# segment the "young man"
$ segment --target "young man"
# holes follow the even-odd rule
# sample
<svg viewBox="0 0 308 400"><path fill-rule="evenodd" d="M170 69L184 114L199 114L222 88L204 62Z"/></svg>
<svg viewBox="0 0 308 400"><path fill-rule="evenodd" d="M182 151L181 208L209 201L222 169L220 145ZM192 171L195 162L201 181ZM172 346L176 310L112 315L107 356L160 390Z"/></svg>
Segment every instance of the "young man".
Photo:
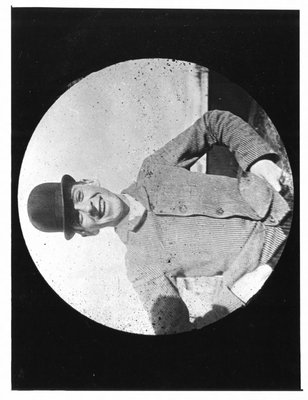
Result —
<svg viewBox="0 0 308 400"><path fill-rule="evenodd" d="M120 238L127 246L126 260L127 274L148 313L156 334L178 333L192 329L194 325L190 323L188 310L179 293L177 279L185 277L216 279L213 310L204 317L204 323L213 322L244 304L248 298L247 287L253 295L256 291L255 284L260 288L272 270L272 258L283 245L286 239L284 223L291 212L286 202L279 194L282 171L275 163L279 158L268 144L246 123L238 117L228 112L215 110L207 112L189 128L145 160L142 165L136 181L120 194L114 194L93 181L76 181L66 174L60 183L45 183L34 188L29 197L28 206L29 217L35 227L46 232L63 231L67 239L71 239L76 232L84 236L95 235L105 226L113 226ZM239 179L190 172L190 167L216 143L226 145L234 154L243 172Z"/></svg>

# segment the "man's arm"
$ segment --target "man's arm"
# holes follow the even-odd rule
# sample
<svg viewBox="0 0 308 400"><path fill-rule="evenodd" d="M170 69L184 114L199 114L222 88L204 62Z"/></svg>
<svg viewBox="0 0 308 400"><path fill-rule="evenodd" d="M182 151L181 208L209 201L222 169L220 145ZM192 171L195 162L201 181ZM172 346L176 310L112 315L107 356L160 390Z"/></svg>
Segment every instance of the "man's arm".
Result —
<svg viewBox="0 0 308 400"><path fill-rule="evenodd" d="M145 164L150 163L152 166L156 164L166 164L181 167L188 169L215 144L222 144L227 146L234 154L239 164L243 170L248 170L257 160L267 158L274 161L279 159L278 155L273 151L269 144L265 142L251 126L239 117L227 111L214 110L206 113L191 126L145 160Z"/></svg>

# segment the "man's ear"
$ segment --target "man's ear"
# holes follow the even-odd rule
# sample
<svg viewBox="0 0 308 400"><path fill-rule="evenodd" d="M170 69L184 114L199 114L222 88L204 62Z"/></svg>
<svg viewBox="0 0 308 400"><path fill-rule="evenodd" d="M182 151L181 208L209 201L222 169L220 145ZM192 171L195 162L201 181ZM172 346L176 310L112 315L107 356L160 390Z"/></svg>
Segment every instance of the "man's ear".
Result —
<svg viewBox="0 0 308 400"><path fill-rule="evenodd" d="M100 186L100 183L98 179L94 178L92 179L82 179L81 182L85 184L88 184L96 186Z"/></svg>

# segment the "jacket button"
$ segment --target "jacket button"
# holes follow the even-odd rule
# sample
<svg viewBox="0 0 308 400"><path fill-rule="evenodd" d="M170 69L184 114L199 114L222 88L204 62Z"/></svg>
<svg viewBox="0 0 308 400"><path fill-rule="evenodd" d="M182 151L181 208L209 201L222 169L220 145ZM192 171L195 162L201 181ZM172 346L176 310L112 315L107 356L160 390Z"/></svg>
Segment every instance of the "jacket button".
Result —
<svg viewBox="0 0 308 400"><path fill-rule="evenodd" d="M224 211L220 206L217 210L216 208L216 212L218 215L222 215L224 212Z"/></svg>
<svg viewBox="0 0 308 400"><path fill-rule="evenodd" d="M276 217L274 217L271 215L270 214L269 221L273 223L277 222L275 218Z"/></svg>
<svg viewBox="0 0 308 400"><path fill-rule="evenodd" d="M184 213L188 210L187 209L186 205L180 205L179 208L180 212Z"/></svg>

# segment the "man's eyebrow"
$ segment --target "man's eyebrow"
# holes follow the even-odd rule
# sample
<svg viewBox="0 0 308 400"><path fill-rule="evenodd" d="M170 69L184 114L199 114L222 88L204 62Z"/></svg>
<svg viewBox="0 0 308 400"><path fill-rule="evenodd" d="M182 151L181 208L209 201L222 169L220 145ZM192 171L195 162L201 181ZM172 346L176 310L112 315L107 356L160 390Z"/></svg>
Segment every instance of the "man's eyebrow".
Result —
<svg viewBox="0 0 308 400"><path fill-rule="evenodd" d="M71 198L74 200L75 193L78 188L77 188L75 184L73 187L72 185L71 194Z"/></svg>

